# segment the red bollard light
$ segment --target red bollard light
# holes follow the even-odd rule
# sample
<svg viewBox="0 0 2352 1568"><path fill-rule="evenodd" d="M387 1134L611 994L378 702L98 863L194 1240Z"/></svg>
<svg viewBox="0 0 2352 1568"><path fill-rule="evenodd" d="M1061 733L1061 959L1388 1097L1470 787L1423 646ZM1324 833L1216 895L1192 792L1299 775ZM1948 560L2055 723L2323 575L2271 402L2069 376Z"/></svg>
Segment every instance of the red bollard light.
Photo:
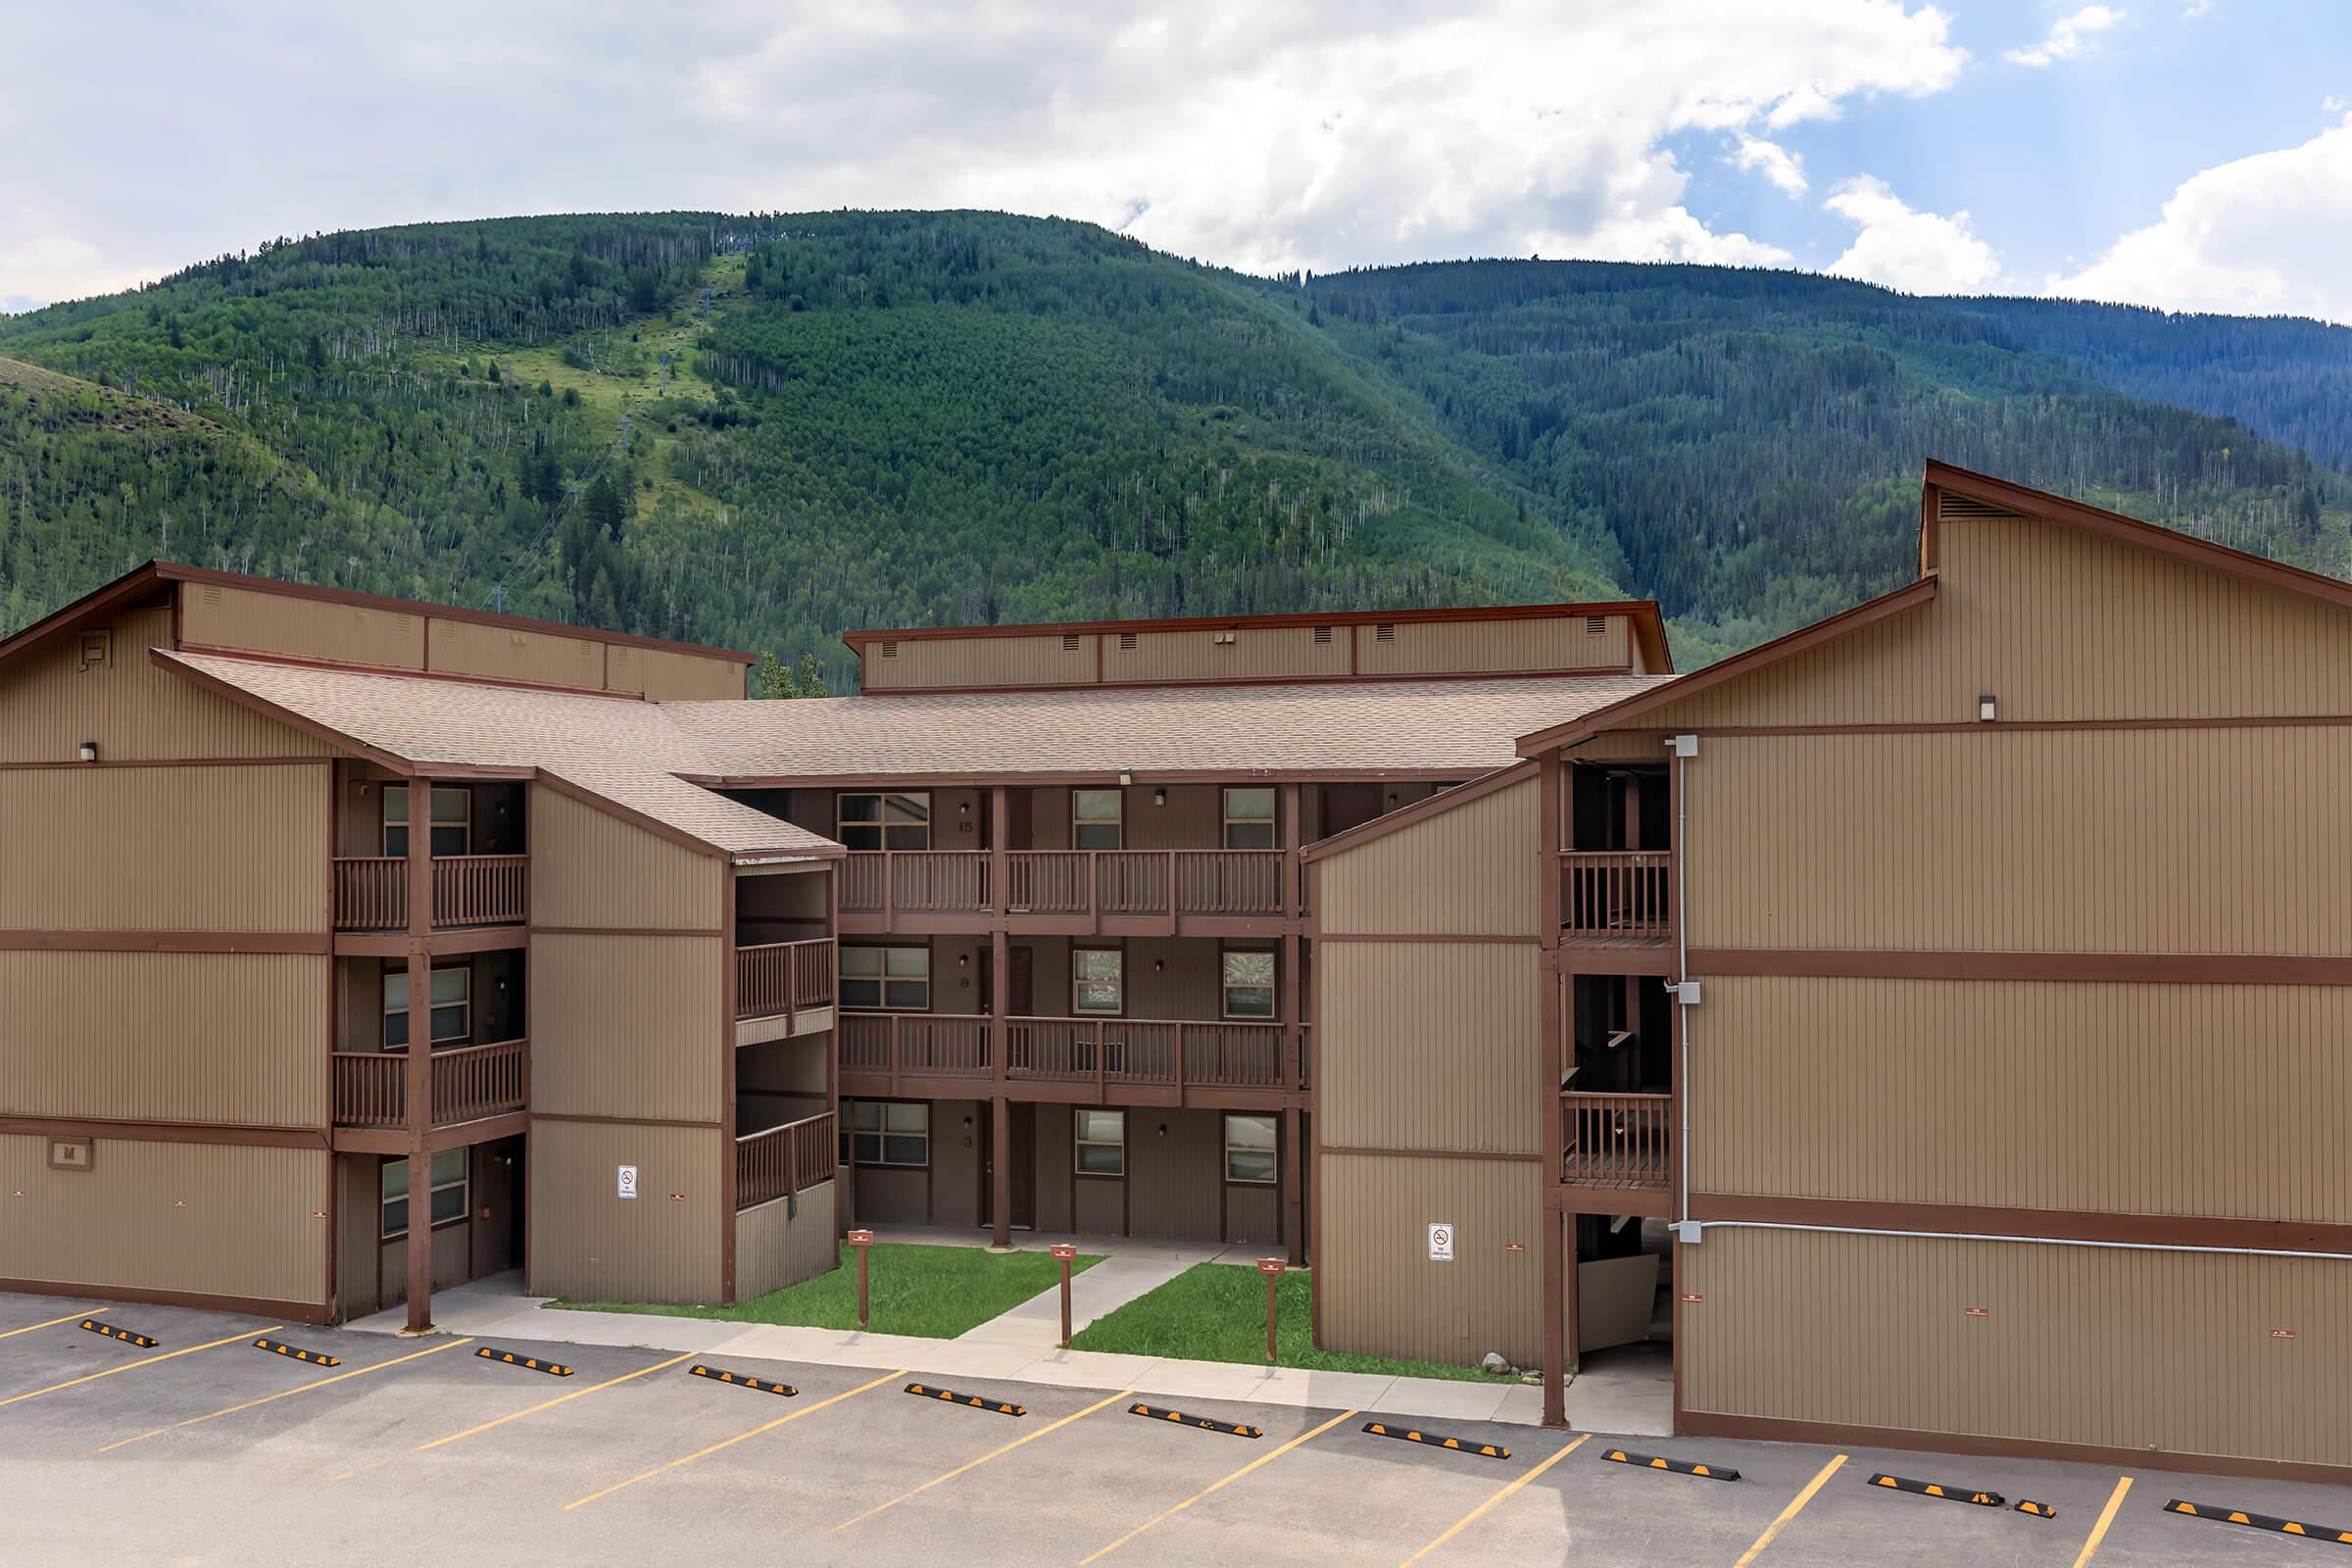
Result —
<svg viewBox="0 0 2352 1568"><path fill-rule="evenodd" d="M860 1330L866 1329L868 1322L868 1253L873 1242L873 1232L869 1229L855 1229L848 1232L846 1242L858 1251L858 1317Z"/></svg>
<svg viewBox="0 0 2352 1568"><path fill-rule="evenodd" d="M1258 1258L1256 1266L1266 1281L1266 1360L1269 1365L1275 1364L1277 1356L1276 1327L1277 1319L1277 1287L1280 1276L1285 1272L1287 1265L1283 1258Z"/></svg>
<svg viewBox="0 0 2352 1568"><path fill-rule="evenodd" d="M1060 1348L1068 1349L1072 1336L1071 1266L1078 1250L1073 1244L1054 1244L1049 1249L1050 1254L1059 1263L1060 1283Z"/></svg>

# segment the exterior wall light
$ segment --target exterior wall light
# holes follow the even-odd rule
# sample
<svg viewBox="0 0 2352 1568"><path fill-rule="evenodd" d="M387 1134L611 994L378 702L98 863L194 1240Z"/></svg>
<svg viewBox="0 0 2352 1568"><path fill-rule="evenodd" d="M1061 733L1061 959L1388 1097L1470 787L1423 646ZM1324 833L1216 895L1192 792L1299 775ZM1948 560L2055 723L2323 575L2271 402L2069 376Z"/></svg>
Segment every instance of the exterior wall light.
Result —
<svg viewBox="0 0 2352 1568"><path fill-rule="evenodd" d="M1152 794L1152 803L1154 807L1164 808L1167 803L1167 790L1163 787L1155 787Z"/></svg>
<svg viewBox="0 0 2352 1568"><path fill-rule="evenodd" d="M1134 781L1131 768L1121 767L1117 775L1117 782L1122 787L1131 787Z"/></svg>
<svg viewBox="0 0 2352 1568"><path fill-rule="evenodd" d="M99 758L99 747L96 741L81 741L78 746L78 757L82 762L96 762Z"/></svg>
<svg viewBox="0 0 2352 1568"><path fill-rule="evenodd" d="M1994 694L1981 694L1978 701L1978 718L1984 722L1992 722L1997 720L1996 700Z"/></svg>

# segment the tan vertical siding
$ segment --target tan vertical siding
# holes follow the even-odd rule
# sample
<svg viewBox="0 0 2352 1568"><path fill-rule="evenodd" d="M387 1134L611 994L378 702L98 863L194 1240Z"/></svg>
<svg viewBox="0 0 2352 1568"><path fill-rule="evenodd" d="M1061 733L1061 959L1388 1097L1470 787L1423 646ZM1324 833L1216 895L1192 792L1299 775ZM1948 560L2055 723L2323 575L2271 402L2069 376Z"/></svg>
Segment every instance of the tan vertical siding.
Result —
<svg viewBox="0 0 2352 1568"><path fill-rule="evenodd" d="M150 661L148 650L171 642L171 614L168 607L124 612L103 629L112 633L110 658L84 667L78 634L61 635L0 666L0 761L75 762L80 742L96 741L103 760L324 756L325 746L312 737L201 689Z"/></svg>
<svg viewBox="0 0 2352 1568"><path fill-rule="evenodd" d="M1136 785L1123 791L1124 846L1132 850L1213 849L1223 846L1222 791L1217 785L1167 786L1167 805L1154 806L1152 787Z"/></svg>
<svg viewBox="0 0 2352 1568"><path fill-rule="evenodd" d="M632 650L613 645L610 653L615 668L621 667L623 653L632 655L637 669L636 682L626 689L639 690L656 702L742 700L747 696L748 677L745 664L735 661L656 649Z"/></svg>
<svg viewBox="0 0 2352 1568"><path fill-rule="evenodd" d="M1127 1235L1123 1195L1125 1182L1119 1179L1090 1178L1076 1180L1073 1196L1074 1209L1074 1228L1079 1234Z"/></svg>
<svg viewBox="0 0 2352 1568"><path fill-rule="evenodd" d="M715 1304L722 1296L720 1246L726 1215L720 1186L721 1159L733 1157L731 1142L715 1130L541 1121L530 1131L528 1184L531 1293L578 1299ZM631 1200L616 1197L616 1170L621 1163L638 1166L640 1197Z"/></svg>
<svg viewBox="0 0 2352 1568"><path fill-rule="evenodd" d="M244 651L274 653L314 660L410 669L423 668L425 615L208 583L180 583L182 638L186 644Z"/></svg>
<svg viewBox="0 0 2352 1568"><path fill-rule="evenodd" d="M928 1176L926 1170L861 1166L855 1171L857 1223L867 1227L897 1225L917 1226L931 1224L926 1195Z"/></svg>
<svg viewBox="0 0 2352 1568"><path fill-rule="evenodd" d="M655 936L538 936L532 939L529 964L532 1106L539 1112L718 1121L722 1118L720 998L722 944L717 938Z"/></svg>
<svg viewBox="0 0 2352 1568"><path fill-rule="evenodd" d="M992 1112L988 1102L941 1101L931 1106L930 1224L946 1226L971 1226L980 1223L980 1193L987 1179L980 1164L980 1128ZM1049 1108L1041 1106L1038 1115L1049 1114Z"/></svg>
<svg viewBox="0 0 2352 1568"><path fill-rule="evenodd" d="M322 766L232 766L0 771L0 929L321 932L326 929L328 769Z"/></svg>
<svg viewBox="0 0 2352 1568"><path fill-rule="evenodd" d="M337 1319L345 1322L382 1309L379 1301L381 1200L379 1156L364 1154L333 1155L333 1221L337 1237L335 1252Z"/></svg>
<svg viewBox="0 0 2352 1568"><path fill-rule="evenodd" d="M1048 1231L1075 1231L1072 1122L1070 1107L1042 1103L1036 1111L1036 1152L1037 1162L1036 1214L1039 1228Z"/></svg>
<svg viewBox="0 0 2352 1568"><path fill-rule="evenodd" d="M1692 1411L2339 1465L2352 1463L2352 1402L2317 1395L2352 1380L2352 1263L2328 1260L1709 1228L1703 1245L1680 1249L1681 1287L1705 1298L1682 1309L1684 1404Z"/></svg>
<svg viewBox="0 0 2352 1568"><path fill-rule="evenodd" d="M1692 947L2056 951L2312 955L2352 954L2352 902L2343 897L2343 868L2352 862L2352 814L2344 810L2340 780L2352 775L2352 726L2270 728L1985 732L1711 738L1686 768L1689 925Z"/></svg>
<svg viewBox="0 0 2352 1568"><path fill-rule="evenodd" d="M91 1169L70 1172L47 1169L47 1139L28 1135L0 1135L0 1189L25 1196L8 1200L7 1223L0 1226L0 1278L130 1290L178 1292L324 1306L327 1222L313 1215L328 1208L329 1156L325 1151L200 1145L101 1138L94 1141Z"/></svg>
<svg viewBox="0 0 2352 1568"><path fill-rule="evenodd" d="M1627 619L1621 615L1600 616L1603 628L1597 636L1587 631L1588 616L1579 615L1559 617L1396 623L1392 640L1381 641L1376 623L1355 626L1357 672L1367 675L1471 673L1623 667L1631 662Z"/></svg>
<svg viewBox="0 0 2352 1568"><path fill-rule="evenodd" d="M1281 1242L1281 1200L1278 1187L1257 1185L1230 1185L1225 1188L1226 1241L1239 1245L1276 1246Z"/></svg>
<svg viewBox="0 0 2352 1568"><path fill-rule="evenodd" d="M429 642L429 666L433 671L598 690L604 682L604 645L596 641L472 621L434 617Z"/></svg>
<svg viewBox="0 0 2352 1568"><path fill-rule="evenodd" d="M1316 644L1312 626L1237 629L1230 644L1216 641L1220 633L1212 628L1135 632L1135 648L1124 648L1119 633L1103 637L1103 679L1110 682L1186 682L1210 680L1308 678L1348 674L1348 655L1347 628L1335 628L1328 642Z"/></svg>
<svg viewBox="0 0 2352 1568"><path fill-rule="evenodd" d="M1323 1310L1321 1345L1328 1349L1468 1365L1492 1349L1524 1366L1538 1360L1541 1332L1540 1226L1544 1221L1538 1167L1534 1162L1326 1155L1320 1161L1322 1231L1317 1241L1316 1284ZM1427 1225L1446 1222L1456 1228L1453 1262L1428 1260ZM1526 1250L1505 1250L1515 1241Z"/></svg>
<svg viewBox="0 0 2352 1568"><path fill-rule="evenodd" d="M6 999L6 1069L0 1072L0 1113L229 1124L323 1127L327 1118L326 956L45 952L0 951L0 998Z"/></svg>
<svg viewBox="0 0 2352 1568"><path fill-rule="evenodd" d="M718 858L673 843L587 804L542 786L530 788L531 913L536 926L715 930L722 926L723 865Z"/></svg>
<svg viewBox="0 0 2352 1568"><path fill-rule="evenodd" d="M1726 977L1706 980L1699 1067L1692 1080L1692 1180L1697 1191L2352 1224L2352 1146L2342 1135L2343 1107L2352 1103L2352 988L2330 988Z"/></svg>
<svg viewBox="0 0 2352 1568"><path fill-rule="evenodd" d="M1330 1146L1533 1153L1540 1148L1541 1085L1535 1055L1540 981L1539 950L1530 944L1321 943L1314 949L1321 972L1318 1064L1323 1142Z"/></svg>
<svg viewBox="0 0 2352 1568"><path fill-rule="evenodd" d="M862 652L863 687L868 690L977 686L1085 684L1095 680L1095 639L1091 634L1079 635L1076 651L1065 651L1064 637L1058 635L899 639L893 656L885 657L883 641L866 642Z"/></svg>
<svg viewBox="0 0 2352 1568"><path fill-rule="evenodd" d="M1333 855L1317 862L1319 917L1325 933L1535 935L1540 925L1540 894L1537 876L1537 785L1532 777Z"/></svg>
<svg viewBox="0 0 2352 1568"><path fill-rule="evenodd" d="M829 1181L798 1194L796 1216L791 1200L778 1200L736 1214L736 1260L738 1300L743 1300L811 1278L839 1266L838 1230L835 1221L836 1185Z"/></svg>
<svg viewBox="0 0 2352 1568"><path fill-rule="evenodd" d="M1220 1118L1217 1112L1138 1107L1127 1110L1129 1235L1200 1241L1218 1241L1221 1230L1222 1143Z"/></svg>

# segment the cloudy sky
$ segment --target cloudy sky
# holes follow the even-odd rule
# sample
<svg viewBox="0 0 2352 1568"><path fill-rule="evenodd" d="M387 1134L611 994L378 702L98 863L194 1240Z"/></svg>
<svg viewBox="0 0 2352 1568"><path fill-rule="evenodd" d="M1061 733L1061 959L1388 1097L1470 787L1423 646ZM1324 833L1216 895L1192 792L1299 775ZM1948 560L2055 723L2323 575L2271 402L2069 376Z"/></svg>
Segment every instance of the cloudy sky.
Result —
<svg viewBox="0 0 2352 1568"><path fill-rule="evenodd" d="M399 6L83 0L74 6L15 7L0 30L18 64L0 94L0 311L111 290L270 236L421 220L586 210L981 206L1092 220L1188 256L1261 271L1497 254L1731 262L1838 271L1918 292L2059 293L2193 310L2352 317L2352 10L2343 0L1154 0L1088 6L1040 0L701 0L672 7L654 0L406 0Z"/></svg>

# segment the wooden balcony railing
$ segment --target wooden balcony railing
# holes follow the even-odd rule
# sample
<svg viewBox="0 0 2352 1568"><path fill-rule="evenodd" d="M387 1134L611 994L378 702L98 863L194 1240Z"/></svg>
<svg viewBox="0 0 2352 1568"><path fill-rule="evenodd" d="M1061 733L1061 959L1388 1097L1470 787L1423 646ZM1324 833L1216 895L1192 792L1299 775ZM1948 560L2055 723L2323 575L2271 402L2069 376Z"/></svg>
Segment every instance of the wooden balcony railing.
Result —
<svg viewBox="0 0 2352 1568"><path fill-rule="evenodd" d="M431 1062L431 1100L434 1126L445 1126L521 1110L528 1105L528 1044L524 1039L434 1051ZM341 1127L397 1128L407 1126L406 1052L333 1053L330 1059L333 1123Z"/></svg>
<svg viewBox="0 0 2352 1568"><path fill-rule="evenodd" d="M834 1178L838 1153L835 1114L828 1112L735 1139L737 1211L812 1188Z"/></svg>
<svg viewBox="0 0 2352 1568"><path fill-rule="evenodd" d="M1015 851L1004 854L1004 911L1012 914L1163 916L1173 914L1271 917L1289 913L1285 887L1293 860L1284 851L1167 850L1159 851ZM841 876L841 909L854 914L987 913L995 911L989 852L958 851L853 853Z"/></svg>
<svg viewBox="0 0 2352 1568"><path fill-rule="evenodd" d="M1670 851L1597 851L1561 854L1563 933L1574 938L1631 941L1663 941L1673 937L1672 871L1673 857Z"/></svg>
<svg viewBox="0 0 2352 1568"><path fill-rule="evenodd" d="M1665 1188L1671 1184L1671 1096L1662 1094L1611 1094L1564 1093L1560 1096L1564 1153L1561 1180L1572 1185L1617 1188Z"/></svg>
<svg viewBox="0 0 2352 1568"><path fill-rule="evenodd" d="M837 1033L842 1071L892 1076L988 1078L991 1074L987 1017L978 1015L865 1012L845 1012L840 1019Z"/></svg>
<svg viewBox="0 0 2352 1568"><path fill-rule="evenodd" d="M1284 1025L1277 1023L1074 1018L1007 1017L1007 1076L1019 1079L1191 1087L1286 1088Z"/></svg>
<svg viewBox="0 0 2352 1568"><path fill-rule="evenodd" d="M736 1017L742 1019L781 1014L791 1017L801 1010L831 1005L835 996L836 948L831 937L737 948Z"/></svg>
<svg viewBox="0 0 2352 1568"><path fill-rule="evenodd" d="M985 852L961 851L896 852L858 852L848 856L840 879L840 906L844 911L858 913L977 913L989 908L989 855Z"/></svg>
<svg viewBox="0 0 2352 1568"><path fill-rule="evenodd" d="M451 927L521 923L527 918L528 856L482 856L435 857L432 861L434 926ZM407 859L395 857L336 858L333 863L333 922L339 931L404 931L408 925Z"/></svg>

